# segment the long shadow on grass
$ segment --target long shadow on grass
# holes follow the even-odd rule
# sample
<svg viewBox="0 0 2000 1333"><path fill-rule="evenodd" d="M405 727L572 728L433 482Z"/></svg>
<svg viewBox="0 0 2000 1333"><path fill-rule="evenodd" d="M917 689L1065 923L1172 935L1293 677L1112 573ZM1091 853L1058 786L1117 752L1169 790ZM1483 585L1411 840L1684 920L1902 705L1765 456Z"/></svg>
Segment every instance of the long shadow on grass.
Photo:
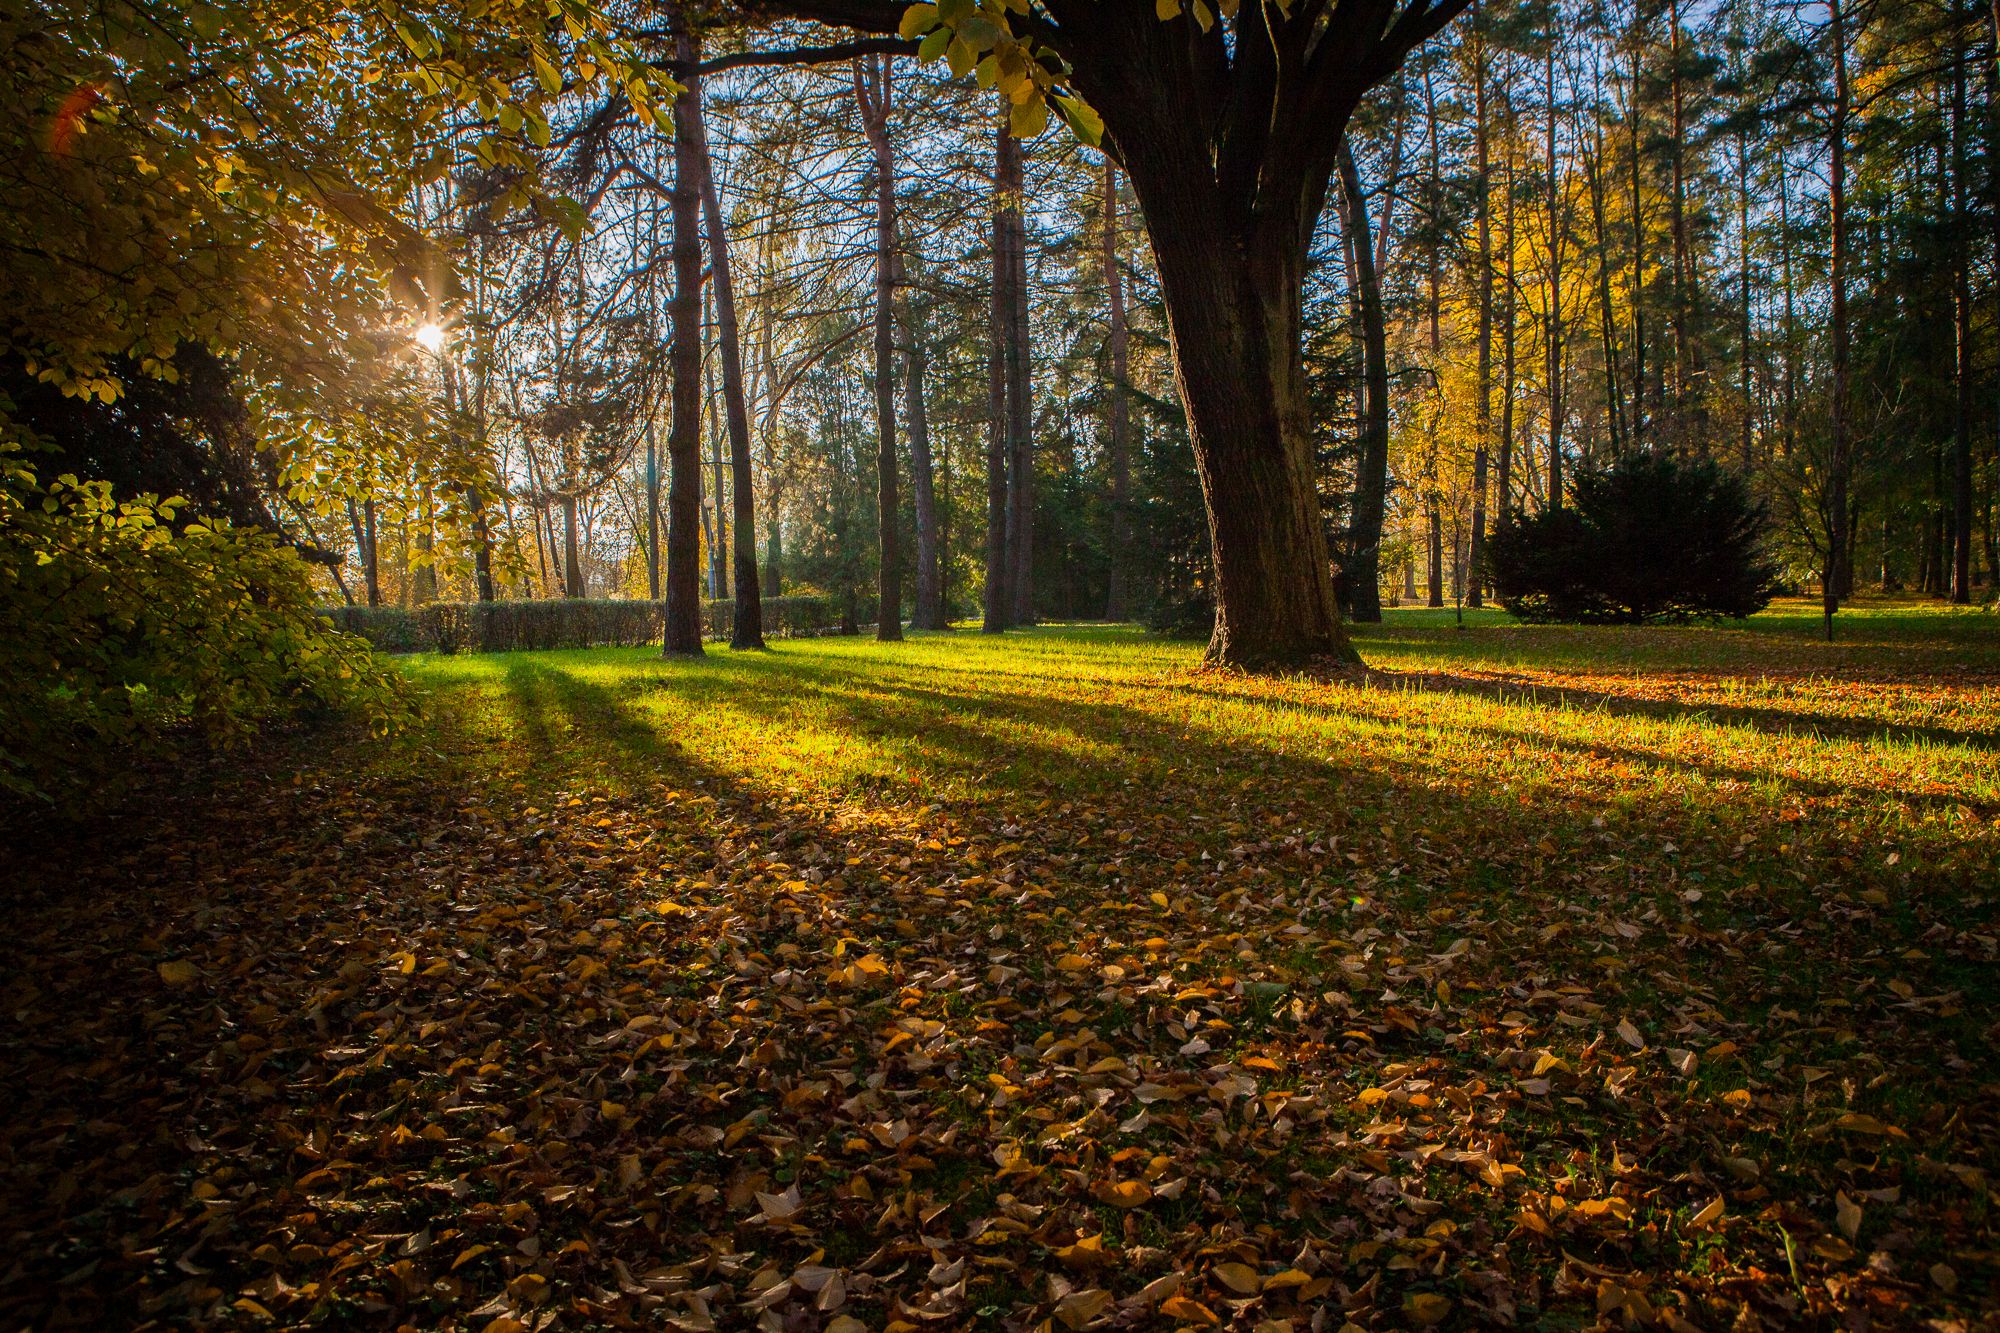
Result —
<svg viewBox="0 0 2000 1333"><path fill-rule="evenodd" d="M1990 751L2000 749L2000 730L1973 731L1927 726L1889 724L1844 718L1816 711L1721 703L1681 703L1576 687L1429 671L1370 673L1376 682L1387 689L1477 696L1503 703L1603 711L1617 715L1640 716L1662 721L1701 720L1753 729L1768 734L1795 737L1951 745Z"/></svg>

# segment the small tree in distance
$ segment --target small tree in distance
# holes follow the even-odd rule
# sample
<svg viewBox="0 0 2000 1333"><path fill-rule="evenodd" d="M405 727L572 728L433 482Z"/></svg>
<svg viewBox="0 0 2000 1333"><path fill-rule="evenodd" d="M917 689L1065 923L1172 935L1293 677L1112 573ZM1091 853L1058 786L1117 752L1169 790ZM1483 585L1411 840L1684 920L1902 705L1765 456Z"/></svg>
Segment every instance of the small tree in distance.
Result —
<svg viewBox="0 0 2000 1333"><path fill-rule="evenodd" d="M1776 590L1777 568L1765 555L1766 507L1752 499L1743 479L1707 460L1681 461L1663 453L1629 455L1605 471L1579 474L1574 485L1574 506L1517 518L1491 535L1485 551L1485 573L1507 611L1527 620L1632 624L1709 617L1745 618L1766 606Z"/></svg>

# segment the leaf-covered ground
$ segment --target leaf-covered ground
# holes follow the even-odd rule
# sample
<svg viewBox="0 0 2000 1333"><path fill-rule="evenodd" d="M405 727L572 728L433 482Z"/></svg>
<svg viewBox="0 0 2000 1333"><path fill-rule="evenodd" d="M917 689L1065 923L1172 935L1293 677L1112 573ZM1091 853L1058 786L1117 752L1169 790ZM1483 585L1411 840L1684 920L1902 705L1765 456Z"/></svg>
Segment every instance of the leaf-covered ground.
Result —
<svg viewBox="0 0 2000 1333"><path fill-rule="evenodd" d="M400 741L278 736L256 754L154 775L123 812L85 828L15 829L0 924L0 1323L16 1326L301 1325L507 1330L1246 1327L1995 1327L2000 1291L1991 1185L1999 1174L2000 631L1992 617L1889 608L1845 616L1834 646L1797 610L1729 629L1567 630L1404 613L1364 635L1366 682L1259 681L1194 672L1195 650L1116 629L801 642L688 666L625 650L416 662L429 720Z"/></svg>

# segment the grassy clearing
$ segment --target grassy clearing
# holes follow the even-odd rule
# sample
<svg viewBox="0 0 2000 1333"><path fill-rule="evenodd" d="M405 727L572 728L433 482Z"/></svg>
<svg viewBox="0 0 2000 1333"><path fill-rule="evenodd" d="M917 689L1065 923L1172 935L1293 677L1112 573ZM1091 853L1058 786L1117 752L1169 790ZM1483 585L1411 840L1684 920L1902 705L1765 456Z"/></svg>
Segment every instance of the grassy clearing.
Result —
<svg viewBox="0 0 2000 1333"><path fill-rule="evenodd" d="M1994 976L2000 832L2000 632L1992 616L1886 603L1844 613L1833 646L1803 604L1731 628L1580 630L1408 611L1361 633L1367 681L1251 680L1194 671L1197 651L1113 627L802 642L687 665L628 650L416 660L428 725L395 743L279 744L253 774L217 774L158 799L56 870L11 909L8 1060L35 1089L8 1126L8 1218L22 1258L0 1282L0 1308L85 1322L113 1313L222 1321L376 1319L427 1327L657 1323L774 1326L1263 1322L1552 1326L1974 1320L2000 1302L1988 1181L2000 1170Z"/></svg>

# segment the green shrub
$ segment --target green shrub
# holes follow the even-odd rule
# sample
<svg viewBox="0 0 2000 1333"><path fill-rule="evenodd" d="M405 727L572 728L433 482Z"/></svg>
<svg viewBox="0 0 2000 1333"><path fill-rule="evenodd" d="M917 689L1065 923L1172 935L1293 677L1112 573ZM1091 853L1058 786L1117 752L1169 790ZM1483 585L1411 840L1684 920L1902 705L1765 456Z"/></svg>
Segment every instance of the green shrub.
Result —
<svg viewBox="0 0 2000 1333"><path fill-rule="evenodd" d="M116 781L133 754L193 734L217 744L237 740L276 718L338 710L387 726L405 707L398 676L375 660L366 641L332 631L314 607L307 567L296 552L263 531L217 520L180 522L177 500L115 499L107 482L80 482L67 474L44 486L12 446L0 445L0 677L0 792L66 803Z"/></svg>
<svg viewBox="0 0 2000 1333"><path fill-rule="evenodd" d="M435 603L415 608L375 607L335 607L323 611L338 629L361 636L382 652L466 653L649 645L661 642L664 603L646 600L537 599L471 603ZM799 637L832 632L839 626L838 608L831 599L816 596L763 598L762 624L766 637ZM728 639L733 629L733 601L711 601L704 604L704 633L710 639Z"/></svg>
<svg viewBox="0 0 2000 1333"><path fill-rule="evenodd" d="M1746 617L1767 606L1777 587L1777 570L1764 553L1766 515L1740 478L1707 460L1681 461L1663 454L1637 454L1620 460L1607 470L1578 476L1573 507L1518 517L1494 530L1485 549L1485 572L1505 608L1523 619L1596 623L1639 623L1709 617Z"/></svg>

